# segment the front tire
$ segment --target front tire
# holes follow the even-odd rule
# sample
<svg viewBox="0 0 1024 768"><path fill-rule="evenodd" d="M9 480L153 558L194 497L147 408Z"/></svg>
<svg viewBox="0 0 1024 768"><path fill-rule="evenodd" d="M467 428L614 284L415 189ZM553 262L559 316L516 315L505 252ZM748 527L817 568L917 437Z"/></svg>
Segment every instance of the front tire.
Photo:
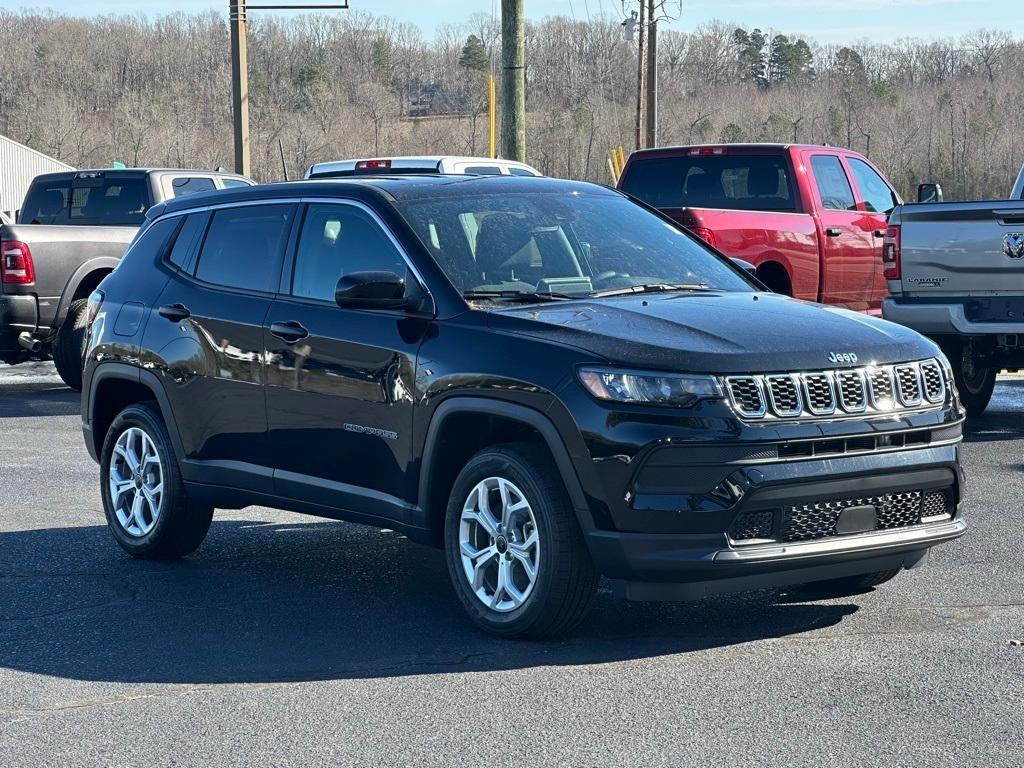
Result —
<svg viewBox="0 0 1024 768"><path fill-rule="evenodd" d="M86 337L87 299L80 299L71 303L67 316L57 332L53 345L52 354L56 370L61 379L73 390L80 391L82 387L82 379L83 357Z"/></svg>
<svg viewBox="0 0 1024 768"><path fill-rule="evenodd" d="M107 433L101 455L101 495L108 526L118 544L135 558L163 560L176 559L194 552L205 538L212 520L213 508L193 501L187 496L168 432L158 411L147 402L128 406L115 418Z"/></svg>
<svg viewBox="0 0 1024 768"><path fill-rule="evenodd" d="M445 526L446 561L456 594L473 621L488 632L503 637L545 637L566 633L584 619L596 591L599 575L592 562L567 493L548 453L533 444L513 444L485 449L474 456L456 478L450 497Z"/></svg>

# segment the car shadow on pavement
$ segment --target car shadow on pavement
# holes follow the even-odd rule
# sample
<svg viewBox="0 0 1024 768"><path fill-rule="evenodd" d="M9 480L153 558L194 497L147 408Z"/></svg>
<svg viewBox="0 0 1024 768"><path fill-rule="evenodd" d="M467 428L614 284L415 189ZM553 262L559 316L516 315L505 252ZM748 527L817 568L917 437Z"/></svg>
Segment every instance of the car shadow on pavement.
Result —
<svg viewBox="0 0 1024 768"><path fill-rule="evenodd" d="M686 603L628 604L602 589L585 624L567 639L545 642L498 640L485 635L469 623L451 590L442 554L390 532L331 521L287 524L264 521L216 520L207 540L197 554L177 563L134 561L120 551L103 525L0 532L0 666L43 675L94 681L195 684L276 682L359 678L602 663L730 646L830 627L858 609L853 603L792 603L774 590Z"/></svg>
<svg viewBox="0 0 1024 768"><path fill-rule="evenodd" d="M19 384L0 386L0 418L40 417L78 415L81 411L81 394L64 386L51 383Z"/></svg>

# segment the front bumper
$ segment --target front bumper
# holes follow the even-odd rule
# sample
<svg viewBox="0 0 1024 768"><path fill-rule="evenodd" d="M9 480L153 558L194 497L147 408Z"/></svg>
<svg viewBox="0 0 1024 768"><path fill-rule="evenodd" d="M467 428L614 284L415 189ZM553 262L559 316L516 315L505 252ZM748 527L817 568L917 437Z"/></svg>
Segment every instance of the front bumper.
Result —
<svg viewBox="0 0 1024 768"><path fill-rule="evenodd" d="M953 300L942 303L908 302L889 297L882 301L882 312L884 319L910 328L928 336L960 335L971 336L1018 334L1024 333L1024 322L998 321L991 317L992 313L983 310L979 314L988 318L983 321L977 321L968 316L966 300L959 301ZM985 304L995 299L981 297L969 299L972 304Z"/></svg>
<svg viewBox="0 0 1024 768"><path fill-rule="evenodd" d="M670 507L693 497L665 495L657 505L640 496L635 500L656 507L663 523L667 515L677 519L672 526L658 526L662 532L594 530L587 532L588 545L598 567L628 597L635 599L689 599L717 593L784 585L908 567L919 564L930 547L960 537L967 526L959 514L962 480L955 443L899 452L750 466L736 469L723 482L734 494L720 503ZM851 506L875 506L875 527L839 534L839 514L832 510L848 500ZM824 508L820 515L835 528L794 529L792 509ZM890 501L916 494L918 512L914 518L889 519ZM761 515L770 522L759 537L737 538L736 522ZM944 515L930 516L924 513L924 498L938 495L944 500Z"/></svg>

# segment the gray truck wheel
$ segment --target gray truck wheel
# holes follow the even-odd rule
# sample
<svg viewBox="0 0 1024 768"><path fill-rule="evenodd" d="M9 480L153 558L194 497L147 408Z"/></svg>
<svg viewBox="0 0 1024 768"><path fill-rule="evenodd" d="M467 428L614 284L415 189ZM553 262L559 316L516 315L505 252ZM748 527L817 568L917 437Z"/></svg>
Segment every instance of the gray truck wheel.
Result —
<svg viewBox="0 0 1024 768"><path fill-rule="evenodd" d="M998 372L997 368L977 366L973 345L960 343L948 343L942 345L953 370L954 378L961 402L970 417L980 416L987 407L992 396Z"/></svg>
<svg viewBox="0 0 1024 768"><path fill-rule="evenodd" d="M56 370L61 379L73 390L82 390L82 368L86 329L87 299L80 299L71 303L66 319L58 331L53 344L52 353Z"/></svg>

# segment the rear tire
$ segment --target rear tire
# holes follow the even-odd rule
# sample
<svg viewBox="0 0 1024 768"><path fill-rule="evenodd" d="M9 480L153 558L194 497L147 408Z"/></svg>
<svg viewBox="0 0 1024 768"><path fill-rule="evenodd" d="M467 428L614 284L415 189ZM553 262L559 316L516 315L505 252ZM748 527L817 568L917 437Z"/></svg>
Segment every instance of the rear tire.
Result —
<svg viewBox="0 0 1024 768"><path fill-rule="evenodd" d="M546 637L566 633L583 621L597 589L599 575L592 562L566 489L547 451L533 444L511 444L482 450L471 459L455 480L448 506L445 531L446 560L456 595L474 622L488 632L503 637Z"/></svg>
<svg viewBox="0 0 1024 768"><path fill-rule="evenodd" d="M56 370L61 379L72 389L80 391L82 387L82 377L83 359L86 331L87 299L79 299L71 303L67 316L57 333L53 345L52 354Z"/></svg>
<svg viewBox="0 0 1024 768"><path fill-rule="evenodd" d="M902 569L896 569L809 583L800 585L799 591L809 596L825 598L830 597L840 597L864 593L869 591L876 587L893 579L900 573Z"/></svg>
<svg viewBox="0 0 1024 768"><path fill-rule="evenodd" d="M194 552L205 538L212 520L213 507L190 500L185 490L171 440L159 412L149 402L127 406L113 421L105 438L101 455L101 496L108 525L118 544L131 556L142 559L166 560L179 558Z"/></svg>
<svg viewBox="0 0 1024 768"><path fill-rule="evenodd" d="M986 409L994 392L998 368L976 366L977 358L973 344L957 341L944 342L942 346L953 370L954 379L961 403L971 417L980 416Z"/></svg>

